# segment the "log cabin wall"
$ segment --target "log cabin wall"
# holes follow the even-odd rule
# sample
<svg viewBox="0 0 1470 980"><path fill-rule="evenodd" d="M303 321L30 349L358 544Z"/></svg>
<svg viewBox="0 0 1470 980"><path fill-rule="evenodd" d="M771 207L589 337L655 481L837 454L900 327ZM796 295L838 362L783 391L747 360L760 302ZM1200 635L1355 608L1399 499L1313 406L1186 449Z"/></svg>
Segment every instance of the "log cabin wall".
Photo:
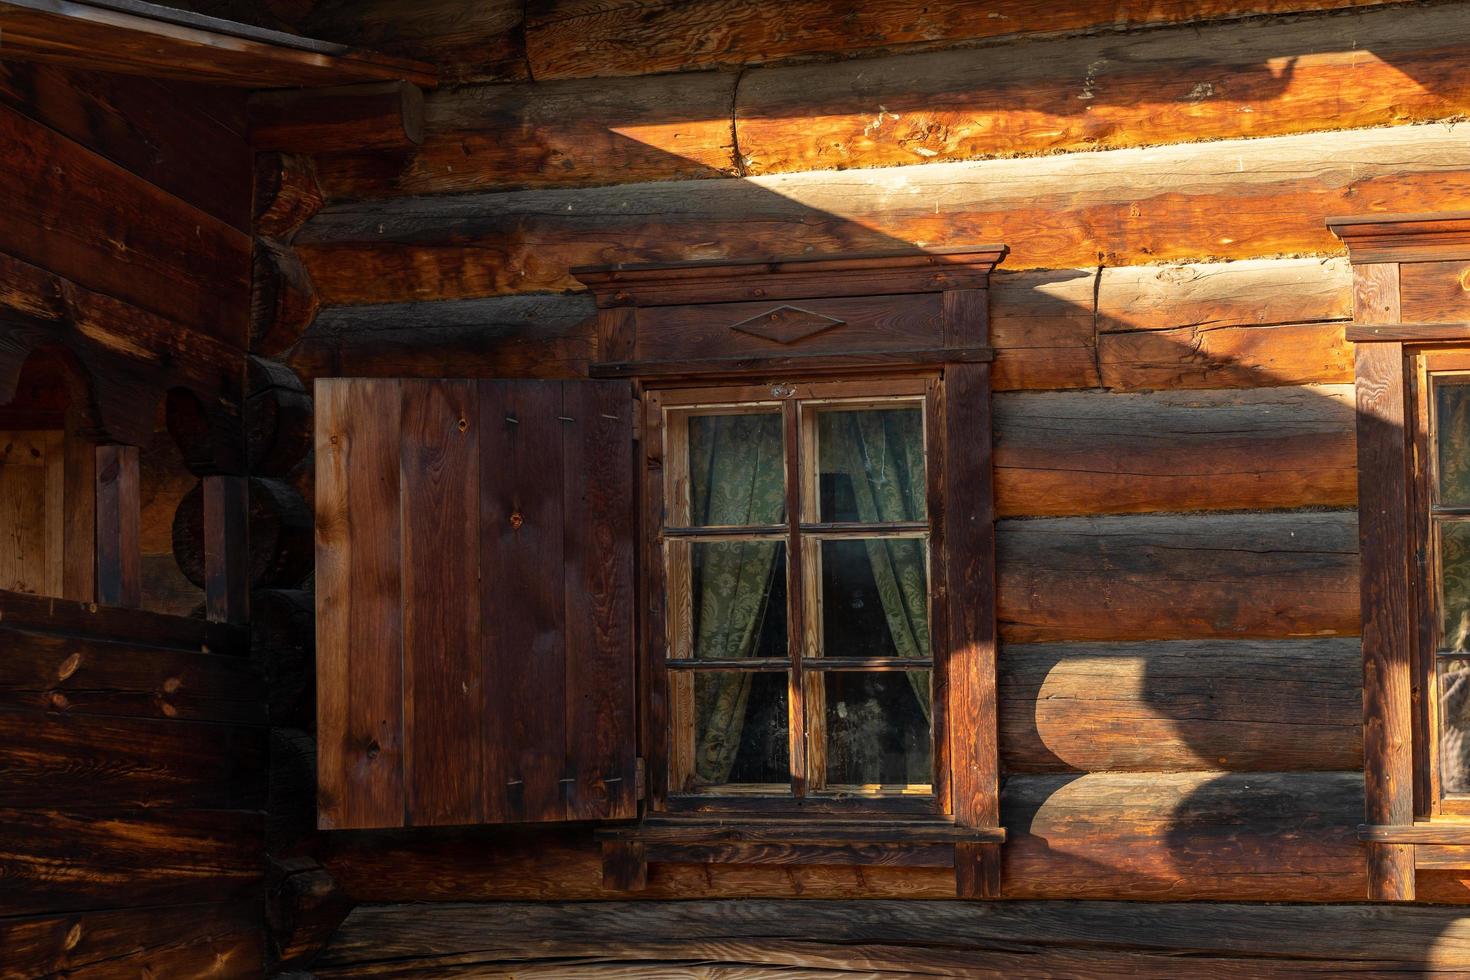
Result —
<svg viewBox="0 0 1470 980"><path fill-rule="evenodd" d="M78 444L138 460L139 521L118 557L126 580L116 600L103 595L104 570L84 554L86 576L47 597L6 592L0 598L0 726L5 729L0 807L6 871L0 886L0 975L259 976L264 963L264 834L267 770L266 692L242 626L205 622L203 574L186 575L174 553L182 513L181 559L203 547L189 536L188 501L204 494L200 476L228 471L240 436L251 267L251 155L244 136L243 97L141 79L0 59L0 138L7 177L0 227L0 401L27 402L36 364L53 355L72 368L82 385ZM66 504L92 532L91 486Z"/></svg>
<svg viewBox="0 0 1470 980"><path fill-rule="evenodd" d="M315 33L437 61L450 85L427 96L424 143L400 152L338 152L282 163L272 180L308 204L275 234L280 279L299 285L271 351L307 382L316 377L583 376L593 351L592 304L567 270L582 264L814 254L1003 241L1013 250L992 288L999 529L1000 723L1005 898L1340 903L1364 899L1362 736L1352 359L1342 328L1353 316L1350 268L1322 219L1332 214L1470 208L1470 154L1454 124L1470 107L1470 74L1448 41L1470 25L1461 5L1296 0L1171 4L968 5L941 22L901 2L842 19L817 0L748 16L749 6L715 1L607 6L570 0L414 6L384 0L369 5L322 2L299 20ZM317 968L347 974L396 955L381 940L425 923L480 936L488 923L470 911L375 908L374 903L612 899L590 829L311 833L309 709L276 764L281 856L361 908ZM899 899L952 897L953 872L933 868L653 865L644 899ZM1458 872L1420 870L1419 900L1456 903L1470 897ZM277 618L300 664L309 603L282 595ZM310 669L296 669L271 692L301 706Z"/></svg>

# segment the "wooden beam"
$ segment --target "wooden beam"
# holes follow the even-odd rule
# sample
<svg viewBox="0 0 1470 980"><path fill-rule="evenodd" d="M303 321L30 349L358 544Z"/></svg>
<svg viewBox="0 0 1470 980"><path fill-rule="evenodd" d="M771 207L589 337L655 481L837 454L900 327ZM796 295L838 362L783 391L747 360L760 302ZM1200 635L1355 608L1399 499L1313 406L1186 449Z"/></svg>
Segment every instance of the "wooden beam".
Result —
<svg viewBox="0 0 1470 980"><path fill-rule="evenodd" d="M96 447L96 600L99 604L135 608L141 605L140 485L138 448L133 446L110 444Z"/></svg>
<svg viewBox="0 0 1470 980"><path fill-rule="evenodd" d="M251 95L248 106L249 138L254 150L312 154L339 151L383 151L407 149L424 142L424 101L421 89L407 82L391 81L326 88L265 91Z"/></svg>
<svg viewBox="0 0 1470 980"><path fill-rule="evenodd" d="M0 29L5 35L5 57L56 63L89 69L247 88L293 87L388 79L436 85L435 69L422 63L385 56L136 0L5 0L0 5Z"/></svg>
<svg viewBox="0 0 1470 980"><path fill-rule="evenodd" d="M248 529L248 480L241 476L210 475L203 478L203 511L206 611L208 619L215 622L246 623L249 614L250 564Z"/></svg>
<svg viewBox="0 0 1470 980"><path fill-rule="evenodd" d="M1430 194L1452 206L1470 204L1470 152L1457 130L1440 124L1048 157L752 178L741 181L687 181L579 190L402 198L328 207L303 228L294 242L326 305L460 298L576 288L569 269L587 263L664 261L907 249L917 252L986 238L1017 243L1007 268L1061 268L1214 258L1252 258L1275 253L1335 253L1341 246L1320 222L1328 214L1369 193L1384 207L1409 206Z"/></svg>

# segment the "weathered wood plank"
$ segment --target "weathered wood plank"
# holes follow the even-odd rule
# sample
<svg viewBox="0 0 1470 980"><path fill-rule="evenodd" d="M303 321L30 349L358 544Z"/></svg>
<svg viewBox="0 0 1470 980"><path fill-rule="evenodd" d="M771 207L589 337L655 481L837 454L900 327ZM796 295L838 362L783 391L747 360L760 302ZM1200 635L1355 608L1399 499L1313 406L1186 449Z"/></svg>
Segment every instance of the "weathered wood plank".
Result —
<svg viewBox="0 0 1470 980"><path fill-rule="evenodd" d="M1352 512L1259 515L1198 515L1010 520L999 523L999 613L1002 637L1011 642L1357 635L1360 629L1356 519Z"/></svg>
<svg viewBox="0 0 1470 980"><path fill-rule="evenodd" d="M92 289L185 324L202 333L224 340L243 337L250 243L247 235L151 184L118 165L6 107L0 105L0 155L8 161L16 187L0 217L0 249Z"/></svg>
<svg viewBox="0 0 1470 980"><path fill-rule="evenodd" d="M190 807L228 809L263 809L265 804L266 732L263 726L241 726L167 719L127 719L55 712L55 703L48 710L0 708L0 736L6 747L0 762L7 806L21 808Z"/></svg>
<svg viewBox="0 0 1470 980"><path fill-rule="evenodd" d="M397 0L324 0L312 4L299 26L305 34L435 63L445 85L474 81L510 81L530 78L522 29L524 0L482 0L468 5L459 0L423 0L409 5Z"/></svg>
<svg viewBox="0 0 1470 980"><path fill-rule="evenodd" d="M798 0L775 7L752 7L737 0L654 0L615 6L596 0L536 0L526 9L526 48L532 72L537 79L638 74L745 65L822 54L850 55L866 51L951 44L1012 35L1071 33L1295 11L1368 5L1361 0L1215 0L1208 2L1117 0L1062 4L1023 0L997 10L992 3L960 2L938 8L907 0L884 0L836 10L830 0Z"/></svg>
<svg viewBox="0 0 1470 980"><path fill-rule="evenodd" d="M1447 209L1470 203L1470 151L1449 126L1428 125L1014 160L996 160L872 170L770 176L738 181L684 181L594 189L454 195L341 205L324 210L298 233L295 244L327 305L453 298L576 288L567 269L586 264L914 248L988 241L1014 242L1007 266L1020 269L1181 259L1240 258L1291 252L1336 252L1340 246L1322 219L1367 197L1384 210L1420 208L1427 197Z"/></svg>
<svg viewBox="0 0 1470 980"><path fill-rule="evenodd" d="M1000 656L999 739L1004 767L1008 772L1225 770L1230 771L1346 771L1362 767L1361 653L1356 638L1302 640L1207 640L1179 642L1003 645Z"/></svg>
<svg viewBox="0 0 1470 980"><path fill-rule="evenodd" d="M1303 18L1289 23L1278 19L869 59L753 70L741 78L735 116L742 167L750 175L1095 150L1213 139L1359 128L1448 118L1470 107L1470 78L1448 41L1470 25L1467 11L1454 6Z"/></svg>
<svg viewBox="0 0 1470 980"><path fill-rule="evenodd" d="M996 502L1002 517L1202 510L1267 510L1314 506L1350 506L1356 502L1357 469L1352 388L1341 385L1235 391L1132 393L1015 393L996 398Z"/></svg>
<svg viewBox="0 0 1470 980"><path fill-rule="evenodd" d="M258 904L241 902L0 918L0 948L6 949L6 975L32 977L59 975L254 976L265 970Z"/></svg>
<svg viewBox="0 0 1470 980"><path fill-rule="evenodd" d="M1184 962L1192 978L1393 975L1447 976L1465 968L1470 925L1461 909L1222 904L1091 902L1068 903L864 902L860 901L644 902L614 901L595 903L514 903L359 906L315 967L321 975L481 975L502 970L521 975L640 975L593 971L625 969L663 976L846 978L904 976L981 977L1048 976L1177 977Z"/></svg>
<svg viewBox="0 0 1470 980"><path fill-rule="evenodd" d="M0 882L0 916L115 907L121 895L136 906L258 899L264 870L261 843L263 816L257 812L217 810L127 810L105 811L53 809L30 810L0 809L0 857L9 871Z"/></svg>
<svg viewBox="0 0 1470 980"><path fill-rule="evenodd" d="M412 826L476 823L483 819L482 790L483 661L480 648L479 519L479 401L475 383L441 381L404 384L401 439L397 455L401 494L404 771L407 819Z"/></svg>
<svg viewBox="0 0 1470 980"><path fill-rule="evenodd" d="M404 817L401 588L399 499L400 387L396 382L346 379L316 383L316 564L317 630L319 822L321 827L400 826Z"/></svg>

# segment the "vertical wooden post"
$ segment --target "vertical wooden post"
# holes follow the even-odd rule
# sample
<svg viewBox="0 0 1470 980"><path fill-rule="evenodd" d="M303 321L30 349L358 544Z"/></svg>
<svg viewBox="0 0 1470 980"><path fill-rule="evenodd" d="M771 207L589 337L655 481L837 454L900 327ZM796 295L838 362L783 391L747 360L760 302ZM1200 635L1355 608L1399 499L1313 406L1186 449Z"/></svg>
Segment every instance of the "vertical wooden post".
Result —
<svg viewBox="0 0 1470 980"><path fill-rule="evenodd" d="M1355 360L1359 486L1359 522L1364 690L1365 817L1370 825L1409 826L1414 820L1412 739L1413 723L1408 498L1409 439L1407 428L1404 351L1401 343L1380 342L1356 345ZM1415 898L1415 858L1413 844L1368 843L1368 897L1373 900L1408 901ZM1392 323L1400 318L1398 264L1374 263L1354 266L1355 318L1358 323Z"/></svg>
<svg viewBox="0 0 1470 980"><path fill-rule="evenodd" d="M63 578L61 594L64 598L91 603L96 597L96 448L70 430L70 425L65 440L64 478Z"/></svg>
<svg viewBox="0 0 1470 980"><path fill-rule="evenodd" d="M997 633L995 609L995 539L991 432L990 367L989 363L955 363L944 367L944 454L946 507L944 533L948 636L947 682L951 745L952 795L956 825L990 829L1000 825L996 681ZM988 344L988 290L954 290L944 293L944 332L946 347L976 347ZM964 842L955 846L956 889L961 898L998 898L1001 892L1001 845Z"/></svg>
<svg viewBox="0 0 1470 980"><path fill-rule="evenodd" d="M95 453L96 601L104 605L137 607L141 604L140 492L139 457L138 447L112 444L97 446Z"/></svg>
<svg viewBox="0 0 1470 980"><path fill-rule="evenodd" d="M248 482L244 476L212 475L203 478L203 502L206 614L209 621L243 623L248 619L249 565L247 526L248 516Z"/></svg>

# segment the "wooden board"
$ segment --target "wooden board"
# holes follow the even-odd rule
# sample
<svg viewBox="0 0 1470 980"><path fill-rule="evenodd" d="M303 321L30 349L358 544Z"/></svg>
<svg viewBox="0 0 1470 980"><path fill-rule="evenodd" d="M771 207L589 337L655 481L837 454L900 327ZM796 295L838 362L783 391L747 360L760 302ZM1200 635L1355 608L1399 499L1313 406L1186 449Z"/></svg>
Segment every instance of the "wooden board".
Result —
<svg viewBox="0 0 1470 980"><path fill-rule="evenodd" d="M498 81L530 79L523 34L524 0L482 0L468 5L459 0L424 0L408 5L399 0L323 0L311 4L299 24L308 36L321 37L434 63L446 85L479 80Z"/></svg>
<svg viewBox="0 0 1470 980"><path fill-rule="evenodd" d="M1229 391L1130 393L1087 392L1006 394L996 398L997 505L1001 516L1037 516L1165 511L1270 510L1317 506L1350 506L1356 502L1357 469L1352 389L1345 385Z"/></svg>
<svg viewBox="0 0 1470 980"><path fill-rule="evenodd" d="M845 55L910 46L938 46L995 37L1102 30L1262 14L1368 5L1361 0L1215 0L1204 2L1133 0L1093 0L1083 3L1054 4L1032 0L1010 0L1002 5L969 0L939 8L909 0L891 0L835 10L830 0L798 0L773 7L754 7L730 0L656 0L618 7L594 0L536 0L526 9L526 47L532 73L537 79L579 76L633 75L721 66L728 67L821 54Z"/></svg>
<svg viewBox="0 0 1470 980"><path fill-rule="evenodd" d="M1183 639L1217 637L1259 638L1352 635L1359 633L1357 526L1354 512L1255 515L1195 515L1015 520L999 522L999 614L1002 638L1011 641Z"/></svg>
<svg viewBox="0 0 1470 980"><path fill-rule="evenodd" d="M1140 643L1007 644L1000 651L999 739L1003 767L1009 772L1226 770L1233 771L1353 770L1362 766L1361 656L1356 637L1302 640L1206 640Z"/></svg>
<svg viewBox="0 0 1470 980"><path fill-rule="evenodd" d="M996 160L845 172L781 175L737 181L686 181L591 189L409 198L329 207L301 229L295 244L327 305L455 298L575 288L567 269L586 264L875 251L1008 240L1013 248L1006 267L1020 269L1339 251L1323 219L1368 197L1383 210L1420 207L1427 197L1446 209L1470 204L1470 153L1452 127L1424 126L1069 155L1033 160Z"/></svg>
<svg viewBox="0 0 1470 980"><path fill-rule="evenodd" d="M87 3L64 0L7 0L0 8L0 28L6 35L6 57L59 63L89 69L247 88L300 87L400 78L422 84L435 84L436 76L430 65L364 52L135 0L109 0Z"/></svg>
<svg viewBox="0 0 1470 980"><path fill-rule="evenodd" d="M1191 976L1223 978L1423 975L1448 976L1467 969L1466 940L1470 927L1461 909L1446 908L1160 903L1143 906L1120 902L974 904L963 902L845 901L518 903L362 906L355 910L314 970L321 976L467 976L512 973L518 976L797 976L808 978L986 977L1061 976L1177 978L1184 963Z"/></svg>
<svg viewBox="0 0 1470 980"><path fill-rule="evenodd" d="M250 240L246 235L147 182L114 163L9 108L0 105L0 153L10 162L16 190L0 217L0 250L84 286L185 324L206 335L242 344L247 306Z"/></svg>

